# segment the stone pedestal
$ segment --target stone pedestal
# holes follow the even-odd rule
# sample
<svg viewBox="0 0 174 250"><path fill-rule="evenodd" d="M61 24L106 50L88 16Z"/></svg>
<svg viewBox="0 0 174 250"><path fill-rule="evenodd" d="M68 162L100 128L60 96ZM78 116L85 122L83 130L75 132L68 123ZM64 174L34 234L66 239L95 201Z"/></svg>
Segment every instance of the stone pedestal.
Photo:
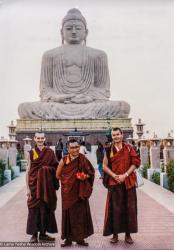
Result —
<svg viewBox="0 0 174 250"><path fill-rule="evenodd" d="M31 146L30 144L25 144L24 147L24 159L27 160L28 158L29 151L30 151L32 147Z"/></svg>
<svg viewBox="0 0 174 250"><path fill-rule="evenodd" d="M7 169L4 171L5 182L4 180L5 183L3 184L5 184L11 181L11 170Z"/></svg>
<svg viewBox="0 0 174 250"><path fill-rule="evenodd" d="M166 173L160 173L160 185L165 188L168 189L169 189L168 182L168 177Z"/></svg>
<svg viewBox="0 0 174 250"><path fill-rule="evenodd" d="M5 183L3 184L5 184L11 181L11 169L7 169L4 171Z"/></svg>
<svg viewBox="0 0 174 250"><path fill-rule="evenodd" d="M143 166L149 163L149 158L148 147L146 146L140 146L140 151L141 165L143 165Z"/></svg>
<svg viewBox="0 0 174 250"><path fill-rule="evenodd" d="M12 166L16 166L17 151L17 149L15 148L9 148L8 151L9 161L9 165Z"/></svg>
<svg viewBox="0 0 174 250"><path fill-rule="evenodd" d="M8 159L8 150L5 148L0 148L0 160L3 160L5 163L7 167Z"/></svg>
<svg viewBox="0 0 174 250"><path fill-rule="evenodd" d="M21 171L26 171L28 162L27 160L21 160Z"/></svg>
<svg viewBox="0 0 174 250"><path fill-rule="evenodd" d="M160 168L160 140L154 132L154 136L151 140L150 138L150 165L152 169L156 169Z"/></svg>
<svg viewBox="0 0 174 250"><path fill-rule="evenodd" d="M165 165L166 165L172 160L174 160L174 149L172 148L165 147L163 150L164 164Z"/></svg>
<svg viewBox="0 0 174 250"><path fill-rule="evenodd" d="M18 166L12 166L12 170L14 171L14 178L18 177L19 175L20 177L20 167Z"/></svg>
<svg viewBox="0 0 174 250"><path fill-rule="evenodd" d="M27 160L28 160L28 152L31 150L32 146L31 148L31 143L32 139L28 137L28 136L27 134L26 138L23 138L24 146L24 159Z"/></svg>
<svg viewBox="0 0 174 250"><path fill-rule="evenodd" d="M157 145L156 147L154 146L150 148L150 165L152 169L156 169L160 168L160 149Z"/></svg>
<svg viewBox="0 0 174 250"><path fill-rule="evenodd" d="M132 136L133 130L131 122L131 118L119 118L117 119L88 119L56 120L23 120L21 119L17 120L16 132L16 136L17 140L21 142L26 136L33 138L35 132L42 130L46 135L46 142L50 145L56 145L57 142L61 137L64 144L67 140L67 133L75 131L81 132L85 132L85 141L92 145L96 145L98 140L103 143L107 141L106 133L110 127L121 127L123 130L125 138Z"/></svg>

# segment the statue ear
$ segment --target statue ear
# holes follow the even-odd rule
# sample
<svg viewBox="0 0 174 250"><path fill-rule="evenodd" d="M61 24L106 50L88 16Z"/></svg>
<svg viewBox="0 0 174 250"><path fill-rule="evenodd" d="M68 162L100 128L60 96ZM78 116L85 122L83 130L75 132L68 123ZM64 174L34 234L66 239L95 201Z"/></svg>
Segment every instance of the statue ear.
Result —
<svg viewBox="0 0 174 250"><path fill-rule="evenodd" d="M85 35L84 42L86 46L86 40L88 33L88 29L86 29L85 31Z"/></svg>
<svg viewBox="0 0 174 250"><path fill-rule="evenodd" d="M62 44L64 44L64 43L63 30L61 28L60 34L61 32Z"/></svg>
<svg viewBox="0 0 174 250"><path fill-rule="evenodd" d="M63 36L63 30L61 28L60 32L62 38Z"/></svg>
<svg viewBox="0 0 174 250"><path fill-rule="evenodd" d="M88 35L88 30L87 28L85 32L87 38Z"/></svg>

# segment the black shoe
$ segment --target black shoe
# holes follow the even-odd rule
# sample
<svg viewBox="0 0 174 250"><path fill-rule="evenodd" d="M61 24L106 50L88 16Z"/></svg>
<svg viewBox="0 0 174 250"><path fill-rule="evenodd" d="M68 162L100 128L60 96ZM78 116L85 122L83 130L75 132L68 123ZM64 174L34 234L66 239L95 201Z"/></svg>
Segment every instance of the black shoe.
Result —
<svg viewBox="0 0 174 250"><path fill-rule="evenodd" d="M65 247L70 246L72 245L72 241L68 240L65 240L64 243L61 244L61 247Z"/></svg>
<svg viewBox="0 0 174 250"><path fill-rule="evenodd" d="M90 245L89 244L83 240L79 241L77 241L78 246L79 245L84 246L86 247Z"/></svg>
<svg viewBox="0 0 174 250"><path fill-rule="evenodd" d="M125 242L129 244L133 244L134 242L130 235L125 235Z"/></svg>
<svg viewBox="0 0 174 250"><path fill-rule="evenodd" d="M32 237L31 237L29 242L32 243L38 243L38 239L36 235L32 235Z"/></svg>
<svg viewBox="0 0 174 250"><path fill-rule="evenodd" d="M110 239L110 243L114 244L118 242L118 235L113 235L113 238Z"/></svg>
<svg viewBox="0 0 174 250"><path fill-rule="evenodd" d="M52 242L55 241L55 238L50 236L46 234L40 234L39 236L39 240L48 242Z"/></svg>

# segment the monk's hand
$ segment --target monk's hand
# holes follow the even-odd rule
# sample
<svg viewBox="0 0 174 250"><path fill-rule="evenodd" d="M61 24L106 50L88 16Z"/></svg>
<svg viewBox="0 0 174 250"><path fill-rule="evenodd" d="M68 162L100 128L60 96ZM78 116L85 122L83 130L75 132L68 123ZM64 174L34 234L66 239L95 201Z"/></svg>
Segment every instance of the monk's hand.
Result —
<svg viewBox="0 0 174 250"><path fill-rule="evenodd" d="M118 175L119 183L123 183L124 182L126 177L124 173L123 175Z"/></svg>
<svg viewBox="0 0 174 250"><path fill-rule="evenodd" d="M85 180L91 177L87 174L84 174L84 177L83 175L81 180Z"/></svg>
<svg viewBox="0 0 174 250"><path fill-rule="evenodd" d="M79 179L82 181L86 180L88 178L85 176L83 176Z"/></svg>
<svg viewBox="0 0 174 250"><path fill-rule="evenodd" d="M113 174L112 177L116 182L120 183L119 176L120 175Z"/></svg>

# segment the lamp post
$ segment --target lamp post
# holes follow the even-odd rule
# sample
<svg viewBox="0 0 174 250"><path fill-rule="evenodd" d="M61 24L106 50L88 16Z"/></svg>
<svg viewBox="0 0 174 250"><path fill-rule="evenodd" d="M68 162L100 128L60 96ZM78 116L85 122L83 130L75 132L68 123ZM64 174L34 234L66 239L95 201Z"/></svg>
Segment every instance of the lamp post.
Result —
<svg viewBox="0 0 174 250"><path fill-rule="evenodd" d="M141 118L140 120L139 118L138 123L135 124L136 128L136 133L138 137L138 139L141 139L144 133L143 129L144 129L145 124L141 122Z"/></svg>
<svg viewBox="0 0 174 250"><path fill-rule="evenodd" d="M15 126L13 121L10 122L12 123L8 126L9 130L9 136L10 140L15 140L16 136L16 126Z"/></svg>

